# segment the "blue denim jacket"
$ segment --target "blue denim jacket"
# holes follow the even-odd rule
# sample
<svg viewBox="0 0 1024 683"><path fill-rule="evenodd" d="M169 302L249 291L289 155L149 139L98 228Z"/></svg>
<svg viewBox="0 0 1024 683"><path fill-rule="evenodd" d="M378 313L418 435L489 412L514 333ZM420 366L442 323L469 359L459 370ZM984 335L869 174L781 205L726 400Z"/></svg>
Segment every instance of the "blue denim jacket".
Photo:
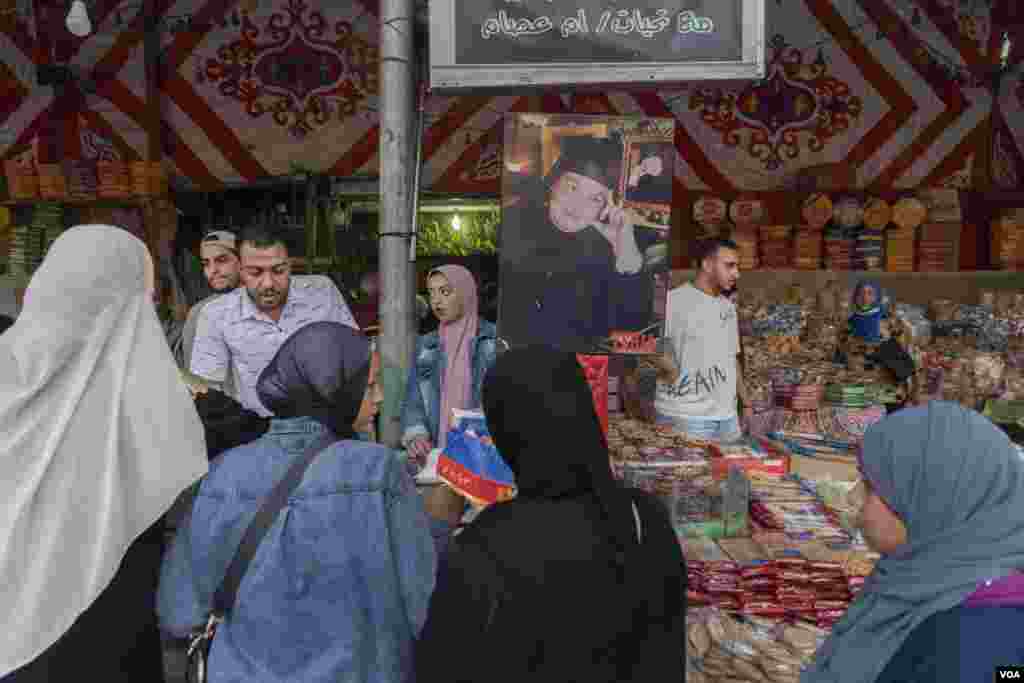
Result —
<svg viewBox="0 0 1024 683"><path fill-rule="evenodd" d="M438 331L418 337L406 389L406 395L402 408L401 422L403 445L417 436L427 436L434 445L438 440L437 428L440 422L441 385L447 363L446 353L442 348ZM473 338L471 406L480 407L483 379L496 359L496 329L494 324L480 319L477 336Z"/></svg>
<svg viewBox="0 0 1024 683"><path fill-rule="evenodd" d="M318 456L261 544L242 581L233 611L217 631L209 658L210 683L260 682L317 683L405 683L413 680L413 644L422 627L435 580L436 556L424 508L408 473L391 450L377 444L347 440L336 443ZM265 497L298 455L326 429L311 419L273 420L267 434L255 442L230 450L215 460L201 486L189 519L177 534L163 564L158 595L158 614L163 629L180 638L204 623L216 591L246 529Z"/></svg>

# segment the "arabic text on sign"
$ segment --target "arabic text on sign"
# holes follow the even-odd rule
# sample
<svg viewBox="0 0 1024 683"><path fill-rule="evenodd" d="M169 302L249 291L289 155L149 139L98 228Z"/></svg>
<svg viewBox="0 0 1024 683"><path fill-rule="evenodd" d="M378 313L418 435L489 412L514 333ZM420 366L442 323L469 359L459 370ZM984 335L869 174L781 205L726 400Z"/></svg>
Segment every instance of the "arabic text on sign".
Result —
<svg viewBox="0 0 1024 683"><path fill-rule="evenodd" d="M562 37L567 38L576 35L586 34L590 32L585 9L579 9L575 16L567 17L562 23L561 27Z"/></svg>
<svg viewBox="0 0 1024 683"><path fill-rule="evenodd" d="M677 19L677 29L679 34L692 33L712 33L714 29L714 21L709 17L698 17L692 10L687 10L679 13Z"/></svg>
<svg viewBox="0 0 1024 683"><path fill-rule="evenodd" d="M668 9L658 9L650 13L635 9L606 10L602 12L593 32L600 34L609 33L624 36L636 33L645 38L650 39L663 32L673 23ZM510 16L506 10L500 10L497 15L486 20L481 27L481 36L486 39L501 35L513 38L524 36L538 36L552 31L557 23L548 16L540 16L535 18ZM709 17L701 17L691 10L679 12L676 18L676 31L680 34L694 33L705 34L714 32L714 21ZM578 9L575 14L564 18L558 24L562 37L567 38L591 33L591 29L586 10Z"/></svg>
<svg viewBox="0 0 1024 683"><path fill-rule="evenodd" d="M542 35L552 30L554 25L550 17L543 16L532 19L524 17L520 18L511 17L503 10L498 13L497 17L493 17L485 21L481 28L481 34L484 39L489 39L496 35L505 35L513 38L525 35L532 36Z"/></svg>
<svg viewBox="0 0 1024 683"><path fill-rule="evenodd" d="M615 11L608 10L602 13L596 32L601 33L611 32L618 35L628 35L635 32L646 38L651 38L663 31L672 23L667 10L662 9L656 10L652 16L645 16L640 9L623 9Z"/></svg>

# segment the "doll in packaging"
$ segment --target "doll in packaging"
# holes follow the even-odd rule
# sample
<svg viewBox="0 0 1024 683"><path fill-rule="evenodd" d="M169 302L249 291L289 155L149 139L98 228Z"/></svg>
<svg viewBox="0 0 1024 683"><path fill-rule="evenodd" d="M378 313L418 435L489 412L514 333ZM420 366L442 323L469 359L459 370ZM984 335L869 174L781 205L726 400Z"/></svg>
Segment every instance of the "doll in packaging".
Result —
<svg viewBox="0 0 1024 683"><path fill-rule="evenodd" d="M881 326L882 320L885 316L885 308L883 304L881 288L877 282L870 280L865 280L860 282L854 290L851 311L849 318L849 336L874 344L882 343Z"/></svg>

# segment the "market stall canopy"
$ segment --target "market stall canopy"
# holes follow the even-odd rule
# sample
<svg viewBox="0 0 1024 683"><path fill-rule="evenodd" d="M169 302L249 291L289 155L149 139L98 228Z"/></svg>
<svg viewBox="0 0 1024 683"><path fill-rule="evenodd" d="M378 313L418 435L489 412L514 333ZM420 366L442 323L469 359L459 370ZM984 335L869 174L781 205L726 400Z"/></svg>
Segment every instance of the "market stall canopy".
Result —
<svg viewBox="0 0 1024 683"><path fill-rule="evenodd" d="M829 0L784 0L766 3L763 80L680 82L643 87L568 88L444 95L433 92L424 97L423 189L439 193L499 195L502 170L502 130L507 113L639 115L675 119L675 198L684 203L687 191L725 192L782 190L803 169L825 166L848 169L854 186L878 189L926 186L974 187L988 165L990 134L995 126L993 171L997 185L1018 188L1024 175L1024 87L1019 66L1002 79L998 99L982 76L998 57L1002 34L983 3L924 3L916 25L904 0L858 3ZM170 0L160 5L162 141L164 159L176 187L212 190L306 170L342 178L373 179L379 172L379 17L373 0L312 4L298 0L243 0L235 4L205 0ZM143 17L138 0L104 2L89 10L94 32L81 39L66 32L64 12L31 12L26 2L0 28L0 157L8 158L57 146L63 158L139 160L147 153ZM72 64L77 75L62 94L37 82L38 66Z"/></svg>

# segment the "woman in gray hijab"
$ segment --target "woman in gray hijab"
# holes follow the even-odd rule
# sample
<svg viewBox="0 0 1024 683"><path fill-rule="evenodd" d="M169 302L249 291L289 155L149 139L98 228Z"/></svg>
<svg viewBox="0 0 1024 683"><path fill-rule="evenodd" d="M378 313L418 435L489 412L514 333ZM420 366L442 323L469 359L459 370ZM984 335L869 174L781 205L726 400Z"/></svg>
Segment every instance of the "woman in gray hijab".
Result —
<svg viewBox="0 0 1024 683"><path fill-rule="evenodd" d="M867 491L860 522L868 542L883 555L858 598L838 624L800 680L804 683L961 683L992 680L996 666L1024 665L1024 512L1024 462L1007 436L981 415L953 403L934 402L897 412L867 430L860 464Z"/></svg>

